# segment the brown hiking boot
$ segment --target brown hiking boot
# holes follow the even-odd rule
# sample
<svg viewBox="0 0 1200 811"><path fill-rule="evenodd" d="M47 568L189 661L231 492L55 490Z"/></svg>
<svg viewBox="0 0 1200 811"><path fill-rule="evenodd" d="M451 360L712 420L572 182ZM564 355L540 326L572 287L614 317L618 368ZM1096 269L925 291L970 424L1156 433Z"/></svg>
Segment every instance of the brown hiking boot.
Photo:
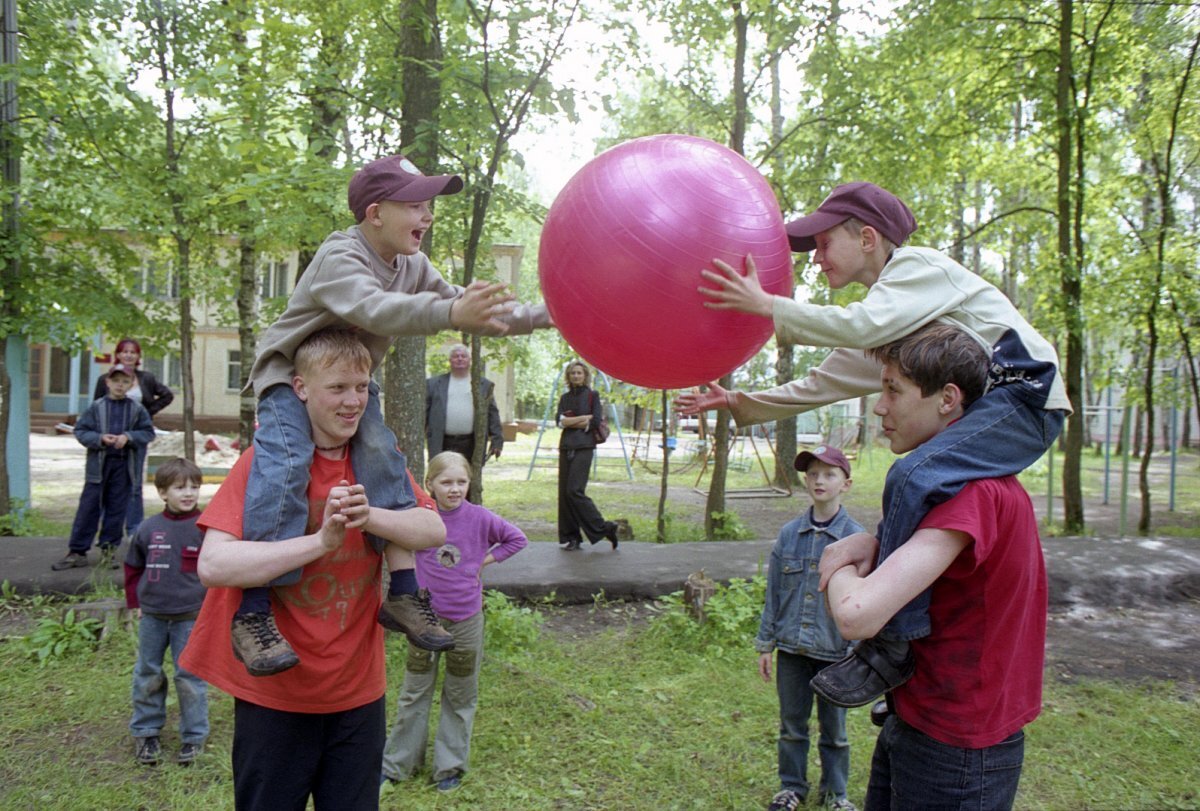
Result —
<svg viewBox="0 0 1200 811"><path fill-rule="evenodd" d="M251 676L268 676L278 674L299 664L299 658L289 643L279 632L273 614L252 612L234 616L231 626L231 640L235 657L245 665Z"/></svg>
<svg viewBox="0 0 1200 811"><path fill-rule="evenodd" d="M430 603L428 590L422 589L416 594L406 594L393 597L389 596L382 604L377 619L385 628L404 633L412 644L423 649L433 651L443 651L453 649L455 645L452 635L439 623Z"/></svg>

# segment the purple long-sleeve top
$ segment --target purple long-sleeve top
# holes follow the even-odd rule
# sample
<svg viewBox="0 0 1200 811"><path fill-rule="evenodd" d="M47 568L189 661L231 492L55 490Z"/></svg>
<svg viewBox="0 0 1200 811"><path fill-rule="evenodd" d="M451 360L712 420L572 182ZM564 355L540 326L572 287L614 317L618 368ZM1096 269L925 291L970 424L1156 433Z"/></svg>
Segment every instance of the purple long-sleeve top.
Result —
<svg viewBox="0 0 1200 811"><path fill-rule="evenodd" d="M482 610L482 583L479 576L485 558L490 552L497 563L506 560L527 545L527 538L517 527L480 506L465 501L452 511L438 510L446 528L446 541L443 546L415 552L417 578L421 586L429 590L433 609L437 615L456 622L467 619Z"/></svg>

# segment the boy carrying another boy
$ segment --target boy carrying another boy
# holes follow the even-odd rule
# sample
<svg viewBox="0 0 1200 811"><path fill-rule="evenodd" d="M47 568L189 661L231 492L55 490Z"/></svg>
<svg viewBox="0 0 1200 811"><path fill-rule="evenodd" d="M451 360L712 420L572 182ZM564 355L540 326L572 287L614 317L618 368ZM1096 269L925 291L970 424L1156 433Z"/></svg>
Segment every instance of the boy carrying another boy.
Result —
<svg viewBox="0 0 1200 811"><path fill-rule="evenodd" d="M1040 714L1048 593L1044 561L1031 500L1014 476L976 478L962 487L957 494L930 510L911 539L876 567L822 563L820 569L831 612L842 634L851 639L868 638L916 595L929 589L932 632L911 644L917 662L913 678L888 695L889 714L877 738L866 797L866 809L1012 809L1023 765L1024 727ZM883 392L875 408L895 453L921 448L949 431L986 389L989 354L972 337L953 327L936 323L870 353L883 363Z"/></svg>
<svg viewBox="0 0 1200 811"><path fill-rule="evenodd" d="M246 517L243 539L269 541L303 535L308 468L314 451L305 408L292 390L293 358L297 346L316 330L329 327L355 327L370 353L373 373L397 336L431 334L446 329L486 335L520 334L551 325L545 306L514 306L503 285L478 281L465 288L446 283L419 247L433 220L430 201L438 195L458 193L464 184L454 175L425 176L403 155L394 155L365 164L350 181L347 201L358 225L329 235L300 279L281 318L264 333L249 380L258 401L258 428L255 434L254 476L250 476L245 505ZM364 486L374 506L396 510L414 506L404 454L397 449L395 436L383 423L377 384L372 381L366 411L352 440L356 482ZM419 593L411 552L369 536L376 548L386 550L390 579L388 594L378 619L387 628L404 632L415 646L434 651L453 648L453 639L437 621L426 595ZM272 675L297 665L297 656L274 622L269 586L294 584L300 573L290 572L261 587L246 589L232 626L236 654L253 675Z"/></svg>
<svg viewBox="0 0 1200 811"><path fill-rule="evenodd" d="M180 716L179 726L181 745L176 762L188 766L199 756L209 732L206 683L180 666L180 661L206 593L197 572L202 537L196 523L200 513L197 506L202 478L201 469L189 460L173 457L155 470L155 485L165 505L163 512L142 522L132 538L125 560L125 590L127 607L139 611L138 654L132 677L132 716L129 728L136 742L136 760L143 765L156 765L161 757L160 733L166 721L167 680L163 670L163 657L169 645L172 654Z"/></svg>
<svg viewBox="0 0 1200 811"><path fill-rule="evenodd" d="M232 762L236 808L245 811L305 808L311 798L317 811L378 808L379 773L386 730L384 629L376 620L381 601L382 553L364 538L366 532L413 550L443 544L446 530L433 509L386 510L371 504L362 485L354 482L352 438L367 405L372 357L357 333L344 328L315 332L296 350L294 388L305 408L310 442L318 448L310 459L302 534L270 543L255 543L244 540L245 495L252 486L254 447L240 457L198 521L204 534L198 573L209 590L180 664L235 699ZM257 678L247 672L231 648L231 621L246 587L262 585L295 568L302 571L297 584L275 588L277 622L300 652L300 664L271 678Z"/></svg>
<svg viewBox="0 0 1200 811"><path fill-rule="evenodd" d="M108 394L92 403L77 420L74 431L77 441L86 448L85 481L69 539L69 552L64 558L52 564L51 568L56 571L87 566L87 552L91 546L103 513L98 542L101 553L100 564L113 569L119 568L116 551L122 541L132 487L139 486L138 473L141 469L141 456L155 436L150 416L144 407L126 396L135 379L133 370L118 362L112 366L105 378Z"/></svg>
<svg viewBox="0 0 1200 811"><path fill-rule="evenodd" d="M766 293L758 281L753 258L747 255L745 276L720 260L700 275L715 287L700 286L711 308L736 310L772 318L781 342L838 347L805 378L759 393L728 392L716 385L704 393L680 395L676 404L687 415L712 408L728 408L740 425L774 420L835 402L880 391L880 363L860 350L884 345L936 320L962 329L990 351L989 390L955 423L893 465L886 479L878 545L878 562L886 560L912 533L930 508L956 495L968 481L1016 474L1038 460L1058 435L1070 408L1053 347L1035 331L998 289L935 249L899 247L917 227L911 211L898 198L872 183L859 182L838 186L815 211L786 225L793 251L811 251L833 290L857 282L869 288L865 299L843 307L806 304ZM874 639L861 642L849 657L819 674L812 685L819 694L842 706L860 706L911 677L914 663L908 642L930 634L927 590L898 612ZM849 538L829 550L832 562L874 564L875 547Z"/></svg>
<svg viewBox="0 0 1200 811"><path fill-rule="evenodd" d="M776 651L776 683L780 706L780 734L778 744L778 769L782 789L773 797L767 811L794 811L806 802L809 790L807 767L809 744L808 724L814 696L808 682L823 668L845 656L848 645L838 631L818 590L820 579L817 569L823 550L831 543L864 529L841 507L842 496L851 488L851 467L841 449L823 445L797 455L794 468L802 472L813 507L783 527L769 557L765 601L758 633L754 641L761 677L769 683L771 677L772 651ZM850 755L845 723L847 710L817 697L821 775L819 786L820 801L829 808L847 811L856 809L846 796Z"/></svg>

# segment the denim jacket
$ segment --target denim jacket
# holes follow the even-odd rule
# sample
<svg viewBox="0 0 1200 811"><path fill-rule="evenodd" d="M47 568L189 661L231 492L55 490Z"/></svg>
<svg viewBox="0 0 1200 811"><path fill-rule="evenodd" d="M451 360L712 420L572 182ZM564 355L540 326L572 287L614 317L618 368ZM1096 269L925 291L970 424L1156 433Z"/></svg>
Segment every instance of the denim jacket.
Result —
<svg viewBox="0 0 1200 811"><path fill-rule="evenodd" d="M846 654L849 644L839 633L826 605L825 595L818 591L819 578L818 565L822 552L827 545L864 529L841 507L829 526L822 528L813 527L811 508L784 526L772 550L768 571L765 602L758 633L754 642L756 652L767 653L777 648L786 652L827 661L839 660Z"/></svg>

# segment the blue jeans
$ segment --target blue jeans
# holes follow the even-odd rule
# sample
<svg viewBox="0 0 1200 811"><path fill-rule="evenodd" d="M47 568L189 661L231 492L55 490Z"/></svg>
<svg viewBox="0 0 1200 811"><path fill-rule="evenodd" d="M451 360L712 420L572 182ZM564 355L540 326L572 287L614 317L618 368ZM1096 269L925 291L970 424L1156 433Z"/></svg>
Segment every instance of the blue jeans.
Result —
<svg viewBox="0 0 1200 811"><path fill-rule="evenodd" d="M254 436L255 453L247 485L243 521L243 534L247 540L277 540L303 536L306 531L308 516L307 492L310 469L315 448L306 409L290 386L280 384L267 389L258 403L258 427ZM408 477L406 458L398 449L395 436L383 421L379 400L379 386L371 380L367 405L350 447L352 464L356 483L363 485L371 506L394 510L406 509L415 506L415 497ZM273 580L271 585L288 585L299 581L300 569ZM370 537L377 551L382 551L383 541Z"/></svg>
<svg viewBox="0 0 1200 811"><path fill-rule="evenodd" d="M69 551L84 554L90 549L99 525L100 529L98 544L101 549L115 549L122 542L129 503L131 483L129 479L126 456L117 454L107 455L101 460L102 470L100 483L85 482L69 539Z"/></svg>
<svg viewBox="0 0 1200 811"><path fill-rule="evenodd" d="M776 680L780 706L780 735L778 743L779 776L782 788L794 791L802 797L807 797L810 785L806 775L807 760L810 740L808 726L815 695L809 686L810 679L831 663L779 650L776 656ZM819 732L818 748L821 767L819 795L845 798L850 764L850 751L846 733L846 710L816 697Z"/></svg>
<svg viewBox="0 0 1200 811"><path fill-rule="evenodd" d="M893 714L887 720L878 737L873 756L864 811L948 810L1002 811L1013 807L1023 764L1024 734L1020 730L1000 743L981 749L967 749L943 744L912 727Z"/></svg>
<svg viewBox="0 0 1200 811"><path fill-rule="evenodd" d="M174 664L176 693L180 710L180 737L182 743L203 744L209 733L207 686L203 680L180 667L179 660L190 635L195 620L170 620L143 614L138 626L138 655L132 678L132 716L129 729L135 738L155 737L161 733L166 721L167 680L163 667L163 658L169 644Z"/></svg>
<svg viewBox="0 0 1200 811"><path fill-rule="evenodd" d="M929 510L957 495L969 481L1015 475L1038 460L1060 434L1066 412L1044 410L1023 401L1017 386L1001 386L989 392L970 407L963 417L892 465L887 475L883 496L884 514L877 533L880 543L877 561L882 562L913 535ZM928 611L930 593L927 589L898 612L880 632L881 637L896 640L910 640L927 636L930 631Z"/></svg>

